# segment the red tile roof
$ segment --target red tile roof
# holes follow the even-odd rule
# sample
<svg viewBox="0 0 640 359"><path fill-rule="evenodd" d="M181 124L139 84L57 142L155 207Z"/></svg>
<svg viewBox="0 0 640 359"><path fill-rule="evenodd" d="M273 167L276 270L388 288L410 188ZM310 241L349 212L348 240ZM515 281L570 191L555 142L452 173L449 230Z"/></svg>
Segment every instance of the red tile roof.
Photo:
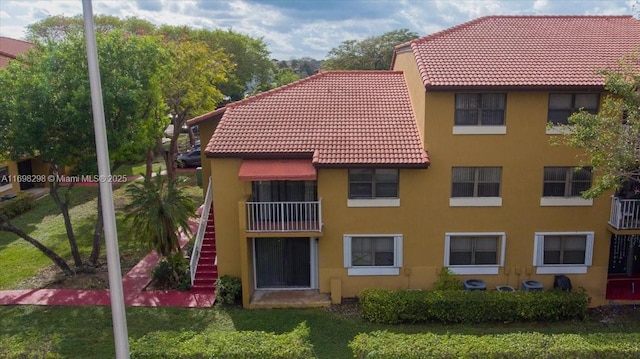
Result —
<svg viewBox="0 0 640 359"><path fill-rule="evenodd" d="M4 37L0 37L0 68L4 68L9 60L10 59L15 59L18 55L23 53L29 50L33 46L31 43L20 40Z"/></svg>
<svg viewBox="0 0 640 359"><path fill-rule="evenodd" d="M631 16L488 16L397 46L396 51L410 48L414 53L425 87L441 88L502 86L509 87L603 86L603 77L596 71L613 65L622 56L640 47L640 22Z"/></svg>
<svg viewBox="0 0 640 359"><path fill-rule="evenodd" d="M312 158L315 166L389 165L387 166L426 167L429 161L420 139L406 83L402 72L386 71L335 71L320 73L290 84L232 104L228 105L220 122L206 149L208 155L214 157L273 158Z"/></svg>

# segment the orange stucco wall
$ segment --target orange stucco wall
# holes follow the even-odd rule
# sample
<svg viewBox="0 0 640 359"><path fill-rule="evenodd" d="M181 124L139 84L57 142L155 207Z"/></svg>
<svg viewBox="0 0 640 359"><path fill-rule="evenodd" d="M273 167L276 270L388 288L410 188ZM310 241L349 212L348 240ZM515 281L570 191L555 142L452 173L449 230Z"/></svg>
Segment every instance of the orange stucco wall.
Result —
<svg viewBox="0 0 640 359"><path fill-rule="evenodd" d="M546 134L548 92L514 91L507 93L506 118L506 134L492 135L453 135L455 92L424 92L410 52L396 58L396 68L407 67L407 78L422 138L431 158L431 166L427 169L401 169L399 177L400 207L353 208L347 207L348 177L346 169L318 169L318 197L322 198L324 230L318 235L318 283L320 292L329 293L338 283L343 297L355 297L363 288L372 287L432 289L444 262L445 232L502 232L506 233L505 262L498 274L465 276L460 278L481 278L492 288L497 285L510 285L516 287L525 279L539 279L548 289L553 285L553 274L537 274L533 263L535 232L595 232L593 262L585 274L569 274L574 287L584 287L592 298L592 305L604 305L610 238L607 228L610 206L608 194L594 200L592 206L541 207L544 166L576 166L581 163L578 151L550 144L551 135ZM245 231L243 203L251 193L251 184L237 180L241 159L210 159L213 185L220 273L241 276L244 290L243 303L247 307L254 285L251 240ZM343 238L344 234L401 234L403 238L403 265L399 275L383 276L349 276L343 264ZM502 166L501 193L502 205L497 207L451 207L449 202L451 190L451 169L455 166Z"/></svg>

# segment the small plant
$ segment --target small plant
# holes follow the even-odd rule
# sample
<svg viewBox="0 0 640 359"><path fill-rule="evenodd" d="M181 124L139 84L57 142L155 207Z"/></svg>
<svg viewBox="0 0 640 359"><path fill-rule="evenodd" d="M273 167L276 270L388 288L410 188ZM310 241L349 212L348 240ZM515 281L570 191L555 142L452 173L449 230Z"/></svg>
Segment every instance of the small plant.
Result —
<svg viewBox="0 0 640 359"><path fill-rule="evenodd" d="M241 299L242 293L242 286L240 278L227 275L219 277L216 283L216 300L224 305L234 305L239 303Z"/></svg>
<svg viewBox="0 0 640 359"><path fill-rule="evenodd" d="M181 251L162 258L152 272L155 287L166 289L176 289L185 291L190 289L190 278L189 263Z"/></svg>
<svg viewBox="0 0 640 359"><path fill-rule="evenodd" d="M452 272L447 268L443 268L440 273L438 278L435 283L435 290L459 290L463 289L463 285L462 281Z"/></svg>

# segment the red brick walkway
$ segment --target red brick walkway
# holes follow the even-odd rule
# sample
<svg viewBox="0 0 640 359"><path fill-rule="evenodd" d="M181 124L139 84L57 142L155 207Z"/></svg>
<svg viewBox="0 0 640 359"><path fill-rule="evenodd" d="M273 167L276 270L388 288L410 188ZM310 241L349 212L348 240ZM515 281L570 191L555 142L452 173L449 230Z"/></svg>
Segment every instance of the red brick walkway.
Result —
<svg viewBox="0 0 640 359"><path fill-rule="evenodd" d="M157 253L153 252L146 256L122 278L125 306L138 306L153 307L157 306L176 307L211 307L216 299L214 293L197 293L174 291L145 291L146 286L151 282L151 271L161 258ZM0 291L0 305L39 305L62 306L107 306L111 304L108 290L81 290L59 289L34 289L32 290L14 290ZM194 234L197 233L198 221L191 221L191 228ZM181 245L185 244L187 240L186 236L181 236Z"/></svg>

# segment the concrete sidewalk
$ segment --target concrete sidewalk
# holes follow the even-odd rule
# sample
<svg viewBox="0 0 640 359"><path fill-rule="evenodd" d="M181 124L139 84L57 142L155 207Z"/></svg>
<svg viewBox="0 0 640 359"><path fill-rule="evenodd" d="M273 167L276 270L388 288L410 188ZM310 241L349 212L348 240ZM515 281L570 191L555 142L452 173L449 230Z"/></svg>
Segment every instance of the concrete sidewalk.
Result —
<svg viewBox="0 0 640 359"><path fill-rule="evenodd" d="M161 258L155 251L146 256L124 276L122 281L123 285L124 301L126 306L138 306L153 307L157 306L176 307L211 307L216 299L214 293L196 293L176 291L148 291L144 290L152 280L151 273ZM107 306L111 304L108 290L81 290L59 289L34 289L32 290L14 290L0 291L0 305L39 305L62 306ZM190 226L194 234L198 231L198 220L192 220ZM189 240L185 235L180 236L181 247Z"/></svg>

